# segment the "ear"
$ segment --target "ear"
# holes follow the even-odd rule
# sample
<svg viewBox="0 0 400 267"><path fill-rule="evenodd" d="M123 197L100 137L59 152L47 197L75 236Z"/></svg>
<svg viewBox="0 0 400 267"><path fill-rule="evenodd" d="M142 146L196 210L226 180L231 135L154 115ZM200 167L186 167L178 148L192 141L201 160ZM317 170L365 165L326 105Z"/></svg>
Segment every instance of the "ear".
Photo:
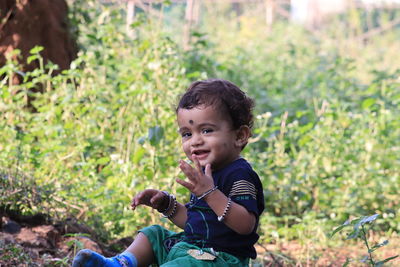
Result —
<svg viewBox="0 0 400 267"><path fill-rule="evenodd" d="M242 148L243 147L247 144L249 137L250 139L251 132L249 127L245 125L241 125L239 129L236 130L236 136L235 145Z"/></svg>

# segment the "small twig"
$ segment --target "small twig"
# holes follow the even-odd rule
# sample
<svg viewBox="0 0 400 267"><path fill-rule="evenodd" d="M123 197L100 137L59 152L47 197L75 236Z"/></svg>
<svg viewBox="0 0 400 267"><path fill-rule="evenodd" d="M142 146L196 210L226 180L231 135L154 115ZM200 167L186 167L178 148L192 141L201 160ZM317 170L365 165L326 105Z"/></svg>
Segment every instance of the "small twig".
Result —
<svg viewBox="0 0 400 267"><path fill-rule="evenodd" d="M271 252L262 244L258 243L258 245L264 249L266 253L268 253L271 257L275 264L276 263L279 267L283 267L283 265L279 262L280 261L276 259L272 252Z"/></svg>
<svg viewBox="0 0 400 267"><path fill-rule="evenodd" d="M363 239L366 246L367 247L369 256L369 260L372 266L375 266L375 262L373 260L372 253L369 246L366 233L365 230L364 225L361 226L363 235L362 238Z"/></svg>
<svg viewBox="0 0 400 267"><path fill-rule="evenodd" d="M12 8L8 11L1 24L0 25L0 32L1 32L3 28L8 21L11 16L12 13L14 9L14 7Z"/></svg>
<svg viewBox="0 0 400 267"><path fill-rule="evenodd" d="M22 148L21 150L22 144L22 139L21 135L23 135L23 133L22 129L18 126L16 126L17 136L17 140L21 141L18 143L17 150L17 162L15 168L15 179L18 179L19 172L17 171L19 170L22 152Z"/></svg>
<svg viewBox="0 0 400 267"><path fill-rule="evenodd" d="M53 200L54 200L65 205L73 208L80 211L86 210L84 209L83 208L76 205L70 203L55 196L53 196Z"/></svg>
<svg viewBox="0 0 400 267"><path fill-rule="evenodd" d="M8 193L7 192L7 197L9 197L22 191L24 190L21 189L17 189L12 192Z"/></svg>
<svg viewBox="0 0 400 267"><path fill-rule="evenodd" d="M279 267L283 267L283 265L274 257L273 253L269 252L268 252L272 259L273 259L274 263L276 263Z"/></svg>

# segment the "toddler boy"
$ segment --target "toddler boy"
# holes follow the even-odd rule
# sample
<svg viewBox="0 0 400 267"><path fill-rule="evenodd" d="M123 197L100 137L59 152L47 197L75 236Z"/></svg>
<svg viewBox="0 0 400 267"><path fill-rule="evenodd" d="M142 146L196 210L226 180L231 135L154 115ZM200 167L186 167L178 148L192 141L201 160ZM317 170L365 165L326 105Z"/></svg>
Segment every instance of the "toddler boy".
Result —
<svg viewBox="0 0 400 267"><path fill-rule="evenodd" d="M182 147L188 159L193 162L193 166L182 160L178 163L187 180L175 180L191 192L190 203L180 204L173 195L167 192L154 189L147 189L137 194L132 200L131 205L133 209L140 205L146 205L157 210L184 231L178 234L156 225L141 229L133 242L123 253L111 258L106 258L99 254L86 249L79 252L73 261L73 267L84 266L119 266L148 266L153 263L164 266L248 266L249 259L257 257L254 245L259 237L256 232L260 216L264 209L264 200L262 184L257 174L246 160L239 155L248 142L253 124L253 100L231 82L220 79L211 79L192 83L181 98L176 109L177 121L182 141Z"/></svg>

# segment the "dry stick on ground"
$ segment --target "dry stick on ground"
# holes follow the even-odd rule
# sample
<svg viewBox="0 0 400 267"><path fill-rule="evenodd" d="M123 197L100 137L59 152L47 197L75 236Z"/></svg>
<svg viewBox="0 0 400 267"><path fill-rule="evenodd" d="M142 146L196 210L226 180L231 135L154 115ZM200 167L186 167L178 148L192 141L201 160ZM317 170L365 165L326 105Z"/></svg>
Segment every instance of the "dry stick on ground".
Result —
<svg viewBox="0 0 400 267"><path fill-rule="evenodd" d="M57 201L56 202L64 204L66 206L70 207L79 211L79 214L77 216L78 219L82 217L84 213L88 211L88 208L86 207L81 207L68 202L66 200L59 198L55 196L53 196L53 200Z"/></svg>
<svg viewBox="0 0 400 267"><path fill-rule="evenodd" d="M270 255L274 262L275 263L280 267L284 267L283 266L274 256L273 253L268 250L263 244L258 243L258 245L264 249L266 253L267 252Z"/></svg>

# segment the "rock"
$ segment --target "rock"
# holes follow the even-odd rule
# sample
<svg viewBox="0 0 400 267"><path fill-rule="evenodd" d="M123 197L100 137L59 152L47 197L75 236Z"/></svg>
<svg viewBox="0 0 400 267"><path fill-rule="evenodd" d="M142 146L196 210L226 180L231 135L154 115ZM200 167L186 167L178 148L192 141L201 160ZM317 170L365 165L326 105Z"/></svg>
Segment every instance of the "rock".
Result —
<svg viewBox="0 0 400 267"><path fill-rule="evenodd" d="M37 233L37 234L46 239L51 246L53 248L54 248L59 240L60 240L61 236L59 232L54 226L50 225L41 225L43 226L39 226L32 228L33 232Z"/></svg>
<svg viewBox="0 0 400 267"><path fill-rule="evenodd" d="M21 212L16 210L9 209L3 206L0 206L0 215L1 213L3 218L2 221L4 224L5 220L11 220L16 222L21 225L26 226L35 226L47 224L51 224L51 220L48 215L42 213L38 213L31 215L29 215L21 214Z"/></svg>
<svg viewBox="0 0 400 267"><path fill-rule="evenodd" d="M66 220L62 221L56 223L56 227L62 234L71 233L69 234L74 233L81 234L79 233L87 234L95 237L95 233L91 228L75 219L76 218L67 218Z"/></svg>
<svg viewBox="0 0 400 267"><path fill-rule="evenodd" d="M39 226L32 228L22 228L21 232L16 236L16 240L21 243L25 246L30 247L41 247L47 249L47 250L55 248L57 242L60 238L60 235L56 229L52 226L48 225Z"/></svg>
<svg viewBox="0 0 400 267"><path fill-rule="evenodd" d="M12 220L7 217L3 217L2 220L2 231L6 233L15 234L20 232L21 228L21 226L16 222Z"/></svg>
<svg viewBox="0 0 400 267"><path fill-rule="evenodd" d="M68 261L68 265L78 250L85 248L95 251L109 257L113 256L120 252L132 243L133 238L129 237L116 240L108 245L96 240L96 235L94 231L84 224L75 219L69 219L61 221L56 224L47 224L36 226L32 226L28 219L24 222L17 221L18 223L11 219L11 213L7 213L3 212L1 221L3 226L2 231L0 231L0 255L3 247L8 249L3 251L9 255L17 253L22 256L16 260L14 256L9 257L4 262L0 256L0 267L5 266L10 266L23 267L28 266L32 267L41 266L54 266L59 263ZM12 234L4 231L4 226L9 227L7 226L19 228L19 231ZM15 213L13 218L25 219L28 217L16 214ZM24 265L19 265L23 259ZM29 216L29 218L37 218L34 216Z"/></svg>
<svg viewBox="0 0 400 267"><path fill-rule="evenodd" d="M16 236L16 240L24 246L31 247L49 247L47 240L34 233L30 228L23 228L20 233Z"/></svg>
<svg viewBox="0 0 400 267"><path fill-rule="evenodd" d="M94 241L87 237L81 236L74 236L72 237L68 237L61 241L59 245L59 249L64 253L66 254L71 250L76 250L84 249L84 248L92 250L101 254L103 254L103 251L98 244Z"/></svg>
<svg viewBox="0 0 400 267"><path fill-rule="evenodd" d="M14 243L16 242L14 236L11 234L6 233L2 232L0 232L0 240L6 244L10 243Z"/></svg>

